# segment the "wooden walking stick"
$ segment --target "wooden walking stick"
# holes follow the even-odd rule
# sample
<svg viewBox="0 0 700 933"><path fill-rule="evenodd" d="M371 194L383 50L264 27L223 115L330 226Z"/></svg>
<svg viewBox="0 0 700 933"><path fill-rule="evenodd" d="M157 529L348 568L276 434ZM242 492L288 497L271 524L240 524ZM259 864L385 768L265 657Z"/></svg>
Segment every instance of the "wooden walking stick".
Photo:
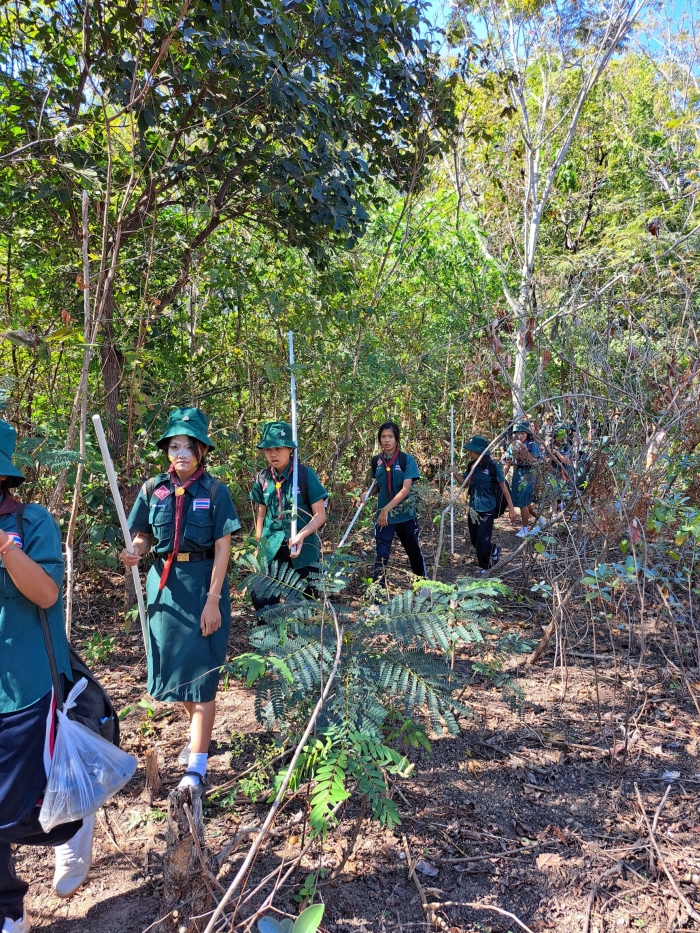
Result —
<svg viewBox="0 0 700 933"><path fill-rule="evenodd" d="M119 490L116 475L99 414L92 417L98 442L104 462L111 491L118 515L125 542L127 552L131 554L135 552L123 504ZM141 582L138 566L132 566L131 569L135 587L144 643L147 644L146 615Z"/></svg>
<svg viewBox="0 0 700 933"><path fill-rule="evenodd" d="M289 362L291 374L291 412L292 438L297 446L293 452L293 478L292 489L293 503L290 533L292 539L297 535L298 473L299 462L298 449L297 411L296 402L296 387L294 371L294 358L293 333L290 329L288 333L289 353ZM293 558L298 556L298 546L290 553Z"/></svg>

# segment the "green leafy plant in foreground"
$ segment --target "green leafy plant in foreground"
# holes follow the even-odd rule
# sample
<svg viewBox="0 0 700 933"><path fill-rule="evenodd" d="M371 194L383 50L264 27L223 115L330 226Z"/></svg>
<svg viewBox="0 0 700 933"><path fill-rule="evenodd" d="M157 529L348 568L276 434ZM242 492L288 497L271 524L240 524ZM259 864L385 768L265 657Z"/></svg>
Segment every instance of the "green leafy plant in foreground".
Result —
<svg viewBox="0 0 700 933"><path fill-rule="evenodd" d="M415 747L430 747L425 732L415 719L427 720L435 733L459 734L457 717L471 714L456 694L466 681L453 667L455 647L468 646L474 655L473 670L491 680L513 706L520 702L521 693L503 667L504 657L530 649L530 645L512 633L502 638L485 616L494 609L494 599L507 590L498 580L463 579L449 585L420 581L416 592L408 590L379 605L353 610L333 602L333 608L344 631L338 670L317 722L316 736L306 744L291 777L292 790L312 780L310 825L312 835L324 835L334 819L332 810L354 791L367 800L374 818L390 828L399 822L399 814L388 793L386 775L407 776L413 766L387 742L400 740ZM329 603L346 587L347 558L323 561L305 582L291 569L250 557L246 560L251 571L240 586L261 595L282 596L283 602L258 611L248 635L253 652L232 663L232 670L255 684L255 708L257 719L267 727L292 735L302 732L334 665L337 643ZM286 772L285 767L273 784L273 796ZM309 582L318 595L312 598L304 594Z"/></svg>
<svg viewBox="0 0 700 933"><path fill-rule="evenodd" d="M263 917L258 922L259 933L316 933L321 923L325 909L325 905L313 905L306 908L295 920L288 918L278 921L270 917Z"/></svg>

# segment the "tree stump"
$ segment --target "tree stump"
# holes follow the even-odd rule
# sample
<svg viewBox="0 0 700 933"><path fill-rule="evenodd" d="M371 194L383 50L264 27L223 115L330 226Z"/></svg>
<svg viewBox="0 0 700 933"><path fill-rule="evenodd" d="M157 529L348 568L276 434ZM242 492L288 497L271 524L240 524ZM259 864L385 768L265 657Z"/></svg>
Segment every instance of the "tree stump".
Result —
<svg viewBox="0 0 700 933"><path fill-rule="evenodd" d="M190 919L205 914L214 908L214 888L220 887L216 877L216 860L204 844L203 814L201 798L192 800L190 787L173 790L168 797L168 808L165 852L163 866L164 898L163 913L171 915L171 925L180 933L198 933L206 927L208 918Z"/></svg>
<svg viewBox="0 0 700 933"><path fill-rule="evenodd" d="M157 749L151 748L146 751L145 756L145 769L146 781L144 790L141 796L151 807L155 799L160 798L162 793L162 785L159 770Z"/></svg>

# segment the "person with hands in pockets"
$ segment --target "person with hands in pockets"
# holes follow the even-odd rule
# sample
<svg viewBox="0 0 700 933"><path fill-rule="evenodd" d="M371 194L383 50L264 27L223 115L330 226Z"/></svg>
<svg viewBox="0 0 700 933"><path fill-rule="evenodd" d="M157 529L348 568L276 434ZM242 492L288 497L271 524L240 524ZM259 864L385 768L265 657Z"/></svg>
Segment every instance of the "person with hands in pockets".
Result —
<svg viewBox="0 0 700 933"><path fill-rule="evenodd" d="M376 554L373 578L375 582L382 582L386 588L386 569L390 556L394 534L398 536L409 559L411 569L417 577L427 577L425 561L420 547L415 496L413 484L420 476L415 459L400 449L400 428L394 421L387 421L379 427L377 434L381 453L372 458L371 469L372 477L377 482L378 498L375 519L375 532ZM364 495L361 501L367 501Z"/></svg>
<svg viewBox="0 0 700 933"><path fill-rule="evenodd" d="M62 593L64 566L60 531L49 511L36 504L23 505L11 492L24 481L24 476L12 463L17 434L10 424L0 420L0 927L3 933L28 933L31 927L23 904L29 885L15 874L12 845L55 846L56 857L53 884L58 897L70 897L83 884L91 865L95 816L59 825L46 834L39 821L40 805L46 786L54 744L56 724L56 704L49 661L39 611L45 609L58 670L67 692L73 675L65 630Z"/></svg>
<svg viewBox="0 0 700 933"><path fill-rule="evenodd" d="M495 518L500 514L498 499L503 496L508 509L510 519L513 523L517 520L510 493L500 464L492 459L488 451L489 443L487 439L475 434L463 448L469 454L472 464L467 481L469 502L468 511L468 531L471 542L476 551L477 559L482 574L499 561L499 547L491 542ZM455 470L454 475L461 485L465 478Z"/></svg>
<svg viewBox="0 0 700 933"><path fill-rule="evenodd" d="M327 493L313 470L304 464L298 464L297 531L295 537L290 536L293 506L293 456L297 446L293 438L291 426L282 420L263 424L257 449L262 451L267 462L267 467L258 473L250 494L256 513L255 538L264 550L268 563L275 561L291 566L303 580L307 578L320 557L320 541L318 532L325 522ZM252 590L251 599L256 610L279 603L281 597L263 596Z"/></svg>
<svg viewBox="0 0 700 933"><path fill-rule="evenodd" d="M155 699L168 702L183 702L190 722L190 738L177 761L187 769L178 787L191 786L193 794L201 795L205 786L209 746L216 713L215 699L222 666L225 662L230 628L230 597L227 573L232 534L241 528L228 488L205 471L206 456L215 447L208 435L208 418L199 408L180 408L172 413L157 446L167 454L169 469L144 484L129 516L135 554L122 550L121 561L131 567L152 547L155 559L147 578L147 627L148 693Z"/></svg>

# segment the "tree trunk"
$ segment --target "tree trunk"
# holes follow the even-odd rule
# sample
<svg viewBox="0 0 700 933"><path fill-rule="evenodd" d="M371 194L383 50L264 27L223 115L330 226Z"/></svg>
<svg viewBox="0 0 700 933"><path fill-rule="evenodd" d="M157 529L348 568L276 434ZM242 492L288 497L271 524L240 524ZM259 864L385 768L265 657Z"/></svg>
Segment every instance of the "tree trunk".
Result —
<svg viewBox="0 0 700 933"><path fill-rule="evenodd" d="M189 788L172 791L168 799L168 812L163 877L165 894L162 914L172 916L174 928L180 933L195 933L206 928L208 916L200 920L192 919L208 913L214 905L213 885L219 885L215 878L217 868L215 860L204 844L203 817L201 798L193 802Z"/></svg>

